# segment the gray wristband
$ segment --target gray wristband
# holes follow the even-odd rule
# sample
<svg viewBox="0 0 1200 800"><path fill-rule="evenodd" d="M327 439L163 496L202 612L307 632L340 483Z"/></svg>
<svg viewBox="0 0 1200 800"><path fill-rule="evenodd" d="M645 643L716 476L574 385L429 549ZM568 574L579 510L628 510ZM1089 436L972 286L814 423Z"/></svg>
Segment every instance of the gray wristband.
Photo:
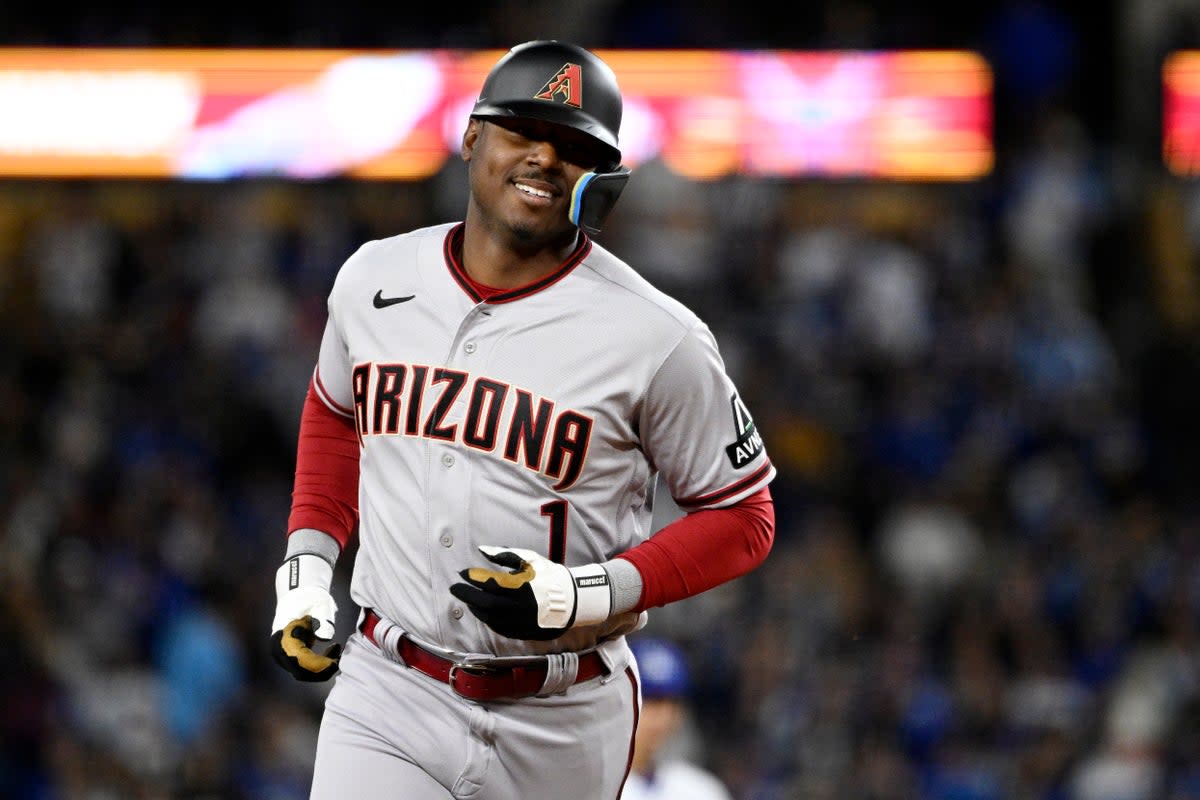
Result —
<svg viewBox="0 0 1200 800"><path fill-rule="evenodd" d="M644 584L642 576L636 567L630 561L620 558L604 561L602 565L608 574L612 595L612 614L624 613L632 610L640 600Z"/></svg>
<svg viewBox="0 0 1200 800"><path fill-rule="evenodd" d="M301 554L313 554L328 562L331 567L335 565L340 553L340 546L335 538L316 529L298 529L290 534L287 540L286 560Z"/></svg>

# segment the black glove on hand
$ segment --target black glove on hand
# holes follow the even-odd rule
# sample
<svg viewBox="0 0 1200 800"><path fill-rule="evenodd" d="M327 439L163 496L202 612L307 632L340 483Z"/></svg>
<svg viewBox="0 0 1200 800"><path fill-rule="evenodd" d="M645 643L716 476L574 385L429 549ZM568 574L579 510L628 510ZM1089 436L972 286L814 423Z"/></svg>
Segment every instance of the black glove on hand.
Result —
<svg viewBox="0 0 1200 800"><path fill-rule="evenodd" d="M459 572L465 582L452 585L449 590L458 599L466 604L475 616L499 634L513 639L548 640L557 638L574 626L597 624L607 619L611 610L611 596L607 571L598 563L571 568L556 563L530 550L504 547L482 546L478 549L490 561L509 570L500 571L477 566Z"/></svg>
<svg viewBox="0 0 1200 800"><path fill-rule="evenodd" d="M271 654L275 662L293 675L296 679L307 682L317 682L329 680L337 672L342 644L333 644L323 655L311 649L317 638L313 627L316 620L310 615L287 623L284 628L272 634Z"/></svg>

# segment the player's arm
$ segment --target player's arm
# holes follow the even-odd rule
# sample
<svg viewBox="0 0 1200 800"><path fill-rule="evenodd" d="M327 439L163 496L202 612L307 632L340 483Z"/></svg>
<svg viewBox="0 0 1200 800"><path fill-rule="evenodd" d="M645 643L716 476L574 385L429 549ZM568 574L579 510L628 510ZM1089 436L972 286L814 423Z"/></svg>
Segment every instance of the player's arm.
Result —
<svg viewBox="0 0 1200 800"><path fill-rule="evenodd" d="M649 539L605 564L613 584L613 613L640 611L685 599L747 574L764 561L773 545L775 526L774 506L768 487L764 488L728 507L695 511L665 526Z"/></svg>
<svg viewBox="0 0 1200 800"><path fill-rule="evenodd" d="M661 480L681 508L690 512L609 563L617 609L638 611L688 598L750 572L764 561L773 545L775 526L774 505L767 485L776 474L751 415L726 371L711 331L699 322L673 348L658 369L646 392L638 422L642 447L660 471Z"/></svg>
<svg viewBox="0 0 1200 800"><path fill-rule="evenodd" d="M690 597L750 572L766 558L774 539L774 511L769 489L765 487L728 507L696 511L662 528L650 539L609 561L568 568L532 551L518 548L480 547L482 554L504 570L476 567L461 571L463 582L450 587L454 596L466 603L475 615L495 631L511 638L545 640L559 637L573 626L598 624L619 613L642 610Z"/></svg>
<svg viewBox="0 0 1200 800"><path fill-rule="evenodd" d="M326 680L336 672L340 646L336 644L323 654L312 649L317 639L331 640L335 630L336 603L330 593L334 564L356 529L359 450L353 419L321 398L325 393L317 370L309 387L301 417L287 549L284 562L276 573L277 608L272 624L272 657L299 680L311 681Z"/></svg>
<svg viewBox="0 0 1200 800"><path fill-rule="evenodd" d="M647 433L644 443L656 463L667 465L667 482L694 512L662 529L652 539L609 561L568 568L531 551L508 548L481 548L487 558L505 570L478 567L462 571L463 582L450 588L492 630L512 638L553 640L574 626L598 624L618 613L661 605L691 596L749 572L766 558L774 538L774 509L767 485L775 474L749 416L728 379L708 330L700 325L685 336L661 366L647 394L639 429Z"/></svg>

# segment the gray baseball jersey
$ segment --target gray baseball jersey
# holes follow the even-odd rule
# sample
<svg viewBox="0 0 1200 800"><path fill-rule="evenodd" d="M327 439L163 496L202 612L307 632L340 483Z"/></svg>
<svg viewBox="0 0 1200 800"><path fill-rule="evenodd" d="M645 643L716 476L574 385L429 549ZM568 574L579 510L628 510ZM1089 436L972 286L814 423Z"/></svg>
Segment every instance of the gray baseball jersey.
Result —
<svg viewBox="0 0 1200 800"><path fill-rule="evenodd" d="M609 636L636 629L638 615L621 615L600 626L574 629L553 642L516 641L497 635L477 620L447 590L463 568L481 563L477 544L531 548L569 566L604 561L639 544L651 533L650 495L656 473L685 510L725 506L762 489L775 475L762 441L725 368L710 330L690 310L650 285L629 266L586 237L559 269L534 284L481 301L453 254L452 240L462 235L462 225L446 224L366 243L342 265L328 301L329 315L314 380L319 397L332 411L353 419L361 443L359 548L350 595L427 643L463 653L522 654L586 648Z"/></svg>

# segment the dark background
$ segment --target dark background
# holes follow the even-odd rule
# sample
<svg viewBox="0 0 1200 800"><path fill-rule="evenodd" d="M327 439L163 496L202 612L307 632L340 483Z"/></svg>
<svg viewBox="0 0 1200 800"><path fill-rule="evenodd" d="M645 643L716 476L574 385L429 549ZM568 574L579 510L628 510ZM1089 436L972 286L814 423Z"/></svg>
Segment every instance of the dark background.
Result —
<svg viewBox="0 0 1200 800"><path fill-rule="evenodd" d="M709 321L777 466L778 541L766 565L746 578L653 614L648 632L676 639L692 659L693 717L682 749L722 777L738 798L874 798L1091 800L1200 798L1200 582L1197 448L1200 444L1200 197L1192 180L1167 175L1160 159L1161 60L1172 49L1197 45L1200 11L1141 3L813 3L784 8L745 2L454 3L413 8L347 3L62 6L10 1L0 8L0 46L505 47L530 38L568 38L590 47L868 48L947 47L981 50L996 73L996 171L970 185L725 179L694 185L653 162L639 168L600 241ZM19 798L304 798L324 690L292 682L265 657L275 570L282 555L299 409L324 320L324 298L338 265L364 240L462 216L462 176L455 164L424 183L75 181L0 181L0 635L0 796ZM342 559L336 584L345 631L353 618Z"/></svg>

